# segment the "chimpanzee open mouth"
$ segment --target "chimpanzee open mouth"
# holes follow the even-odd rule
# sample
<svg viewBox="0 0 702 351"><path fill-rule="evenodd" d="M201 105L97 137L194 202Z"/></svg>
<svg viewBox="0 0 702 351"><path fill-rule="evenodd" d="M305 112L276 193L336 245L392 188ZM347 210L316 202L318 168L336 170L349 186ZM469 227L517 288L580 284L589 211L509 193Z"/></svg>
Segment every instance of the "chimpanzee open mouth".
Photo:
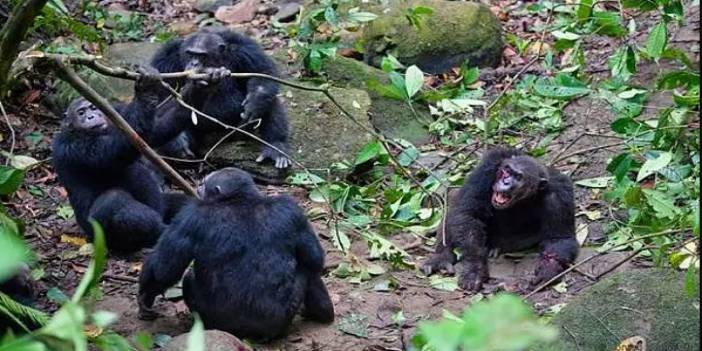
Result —
<svg viewBox="0 0 702 351"><path fill-rule="evenodd" d="M493 191L492 198L492 205L498 208L503 208L508 206L511 202L512 198L507 193L503 192Z"/></svg>

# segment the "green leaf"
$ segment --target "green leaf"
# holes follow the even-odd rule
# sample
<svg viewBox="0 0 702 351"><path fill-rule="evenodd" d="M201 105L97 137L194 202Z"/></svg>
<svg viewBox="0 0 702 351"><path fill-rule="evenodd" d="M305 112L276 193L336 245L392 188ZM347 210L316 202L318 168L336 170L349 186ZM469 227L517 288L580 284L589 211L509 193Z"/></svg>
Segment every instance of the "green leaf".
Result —
<svg viewBox="0 0 702 351"><path fill-rule="evenodd" d="M389 54L383 58L381 62L381 68L384 72L388 73L396 70L405 68L405 67L402 63L397 60L397 58L392 55Z"/></svg>
<svg viewBox="0 0 702 351"><path fill-rule="evenodd" d="M39 342L29 338L21 338L16 340L8 341L4 341L0 347L0 351L47 351L46 346Z"/></svg>
<svg viewBox="0 0 702 351"><path fill-rule="evenodd" d="M458 290L457 277L446 277L434 275L430 279L430 284L433 288L441 290L449 291L453 291Z"/></svg>
<svg viewBox="0 0 702 351"><path fill-rule="evenodd" d="M477 82L480 76L480 71L478 67L474 67L468 68L466 67L462 67L461 72L461 73L463 77L463 83L467 85L473 84L473 83Z"/></svg>
<svg viewBox="0 0 702 351"><path fill-rule="evenodd" d="M417 6L412 8L412 13L415 15L430 15L434 13L434 11L432 8L424 6Z"/></svg>
<svg viewBox="0 0 702 351"><path fill-rule="evenodd" d="M18 189L22 182L24 177L24 171L16 168L0 165L0 195L8 195L12 193Z"/></svg>
<svg viewBox="0 0 702 351"><path fill-rule="evenodd" d="M205 341L204 326L202 321L199 316L200 315L195 314L195 320L192 328L189 333L187 343L187 347L186 351L205 351Z"/></svg>
<svg viewBox="0 0 702 351"><path fill-rule="evenodd" d="M622 0L622 4L624 8L638 8L644 11L649 11L654 10L658 8L658 4L656 0Z"/></svg>
<svg viewBox="0 0 702 351"><path fill-rule="evenodd" d="M672 153L662 151L658 152L658 156L654 158L650 158L646 160L640 169L635 182L639 182L647 177L662 169L670 164L672 157Z"/></svg>
<svg viewBox="0 0 702 351"><path fill-rule="evenodd" d="M590 188L605 188L607 187L609 183L614 177L608 176L606 177L601 177L585 179L577 181L574 184L585 187Z"/></svg>
<svg viewBox="0 0 702 351"><path fill-rule="evenodd" d="M378 16L376 14L368 12L352 12L354 13L349 13L348 18L348 20L355 22L360 22L360 23L373 21L373 20L377 19Z"/></svg>
<svg viewBox="0 0 702 351"><path fill-rule="evenodd" d="M28 252L24 243L17 232L14 231L12 227L0 223L0 282L2 282L13 274L15 273L20 264L28 259ZM5 216L4 214L0 212L0 216Z"/></svg>
<svg viewBox="0 0 702 351"><path fill-rule="evenodd" d="M287 182L293 185L310 185L326 183L324 179L314 174L306 172L299 172L292 175L287 178Z"/></svg>
<svg viewBox="0 0 702 351"><path fill-rule="evenodd" d="M577 10L576 14L579 21L584 22L589 20L592 12L593 6L593 1L595 0L580 0Z"/></svg>
<svg viewBox="0 0 702 351"><path fill-rule="evenodd" d="M681 87L687 87L689 88L700 85L700 73L690 70L679 70L677 71L668 72L659 79L656 86L660 89L672 90Z"/></svg>
<svg viewBox="0 0 702 351"><path fill-rule="evenodd" d="M642 189L648 203L653 209L655 211L658 218L664 218L675 219L680 210L674 205L674 199L667 194L657 190L647 189Z"/></svg>
<svg viewBox="0 0 702 351"><path fill-rule="evenodd" d="M47 325L39 330L38 334L53 337L70 342L73 346L72 350L77 351L87 351L87 341L83 328L86 318L85 310L81 306L74 302L67 302L55 313Z"/></svg>
<svg viewBox="0 0 702 351"><path fill-rule="evenodd" d="M412 144L411 146L404 149L401 154L397 157L398 161L398 162L401 166L406 167L413 163L419 156L420 155L420 151L415 147Z"/></svg>
<svg viewBox="0 0 702 351"><path fill-rule="evenodd" d="M557 83L551 79L544 78L537 80L533 87L535 93L541 96L559 99L568 99L584 95L590 93L590 89L586 87L565 86Z"/></svg>
<svg viewBox="0 0 702 351"><path fill-rule="evenodd" d="M423 85L424 81L424 77L423 72L415 65L411 65L407 70L405 74L405 81L407 96L411 98L418 92L420 91Z"/></svg>
<svg viewBox="0 0 702 351"><path fill-rule="evenodd" d="M646 50L648 55L653 58L657 60L660 58L664 51L667 44L668 35L667 30L667 26L665 22L661 21L653 27L649 35L646 46Z"/></svg>
<svg viewBox="0 0 702 351"><path fill-rule="evenodd" d="M107 250L104 233L100 225L96 221L91 220L91 224L93 228L94 235L93 244L93 257L78 287L77 287L71 300L73 303L77 303L88 293L99 286L100 277L107 261Z"/></svg>
<svg viewBox="0 0 702 351"><path fill-rule="evenodd" d="M358 154L354 163L354 167L374 159L378 157L384 149L382 145L378 141L374 141L365 145Z"/></svg>
<svg viewBox="0 0 702 351"><path fill-rule="evenodd" d="M574 41L582 37L578 34L570 32L558 31L553 31L551 34L557 39L561 40L565 40Z"/></svg>
<svg viewBox="0 0 702 351"><path fill-rule="evenodd" d="M370 325L369 320L367 316L360 314L352 313L347 316L342 318L337 322L337 326L340 331L347 334L363 338L368 338L368 329Z"/></svg>

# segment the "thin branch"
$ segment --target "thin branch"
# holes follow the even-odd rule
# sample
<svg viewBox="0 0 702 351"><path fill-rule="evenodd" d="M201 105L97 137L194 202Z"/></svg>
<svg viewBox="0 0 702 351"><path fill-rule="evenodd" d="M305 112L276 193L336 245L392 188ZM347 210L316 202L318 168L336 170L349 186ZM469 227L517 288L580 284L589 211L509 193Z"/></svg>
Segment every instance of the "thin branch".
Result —
<svg viewBox="0 0 702 351"><path fill-rule="evenodd" d="M11 138L11 144L8 156L7 157L5 164L7 165L11 162L16 144L16 134L14 129L4 108L4 106L1 101L0 104L0 113L2 113L8 128L10 132Z"/></svg>
<svg viewBox="0 0 702 351"><path fill-rule="evenodd" d="M163 160L159 156L132 128L114 108L107 100L102 97L80 78L74 70L66 65L60 59L56 59L54 63L61 78L67 82L83 96L101 110L117 129L121 131L127 138L131 144L170 178L176 184L189 194L198 197L195 189Z"/></svg>

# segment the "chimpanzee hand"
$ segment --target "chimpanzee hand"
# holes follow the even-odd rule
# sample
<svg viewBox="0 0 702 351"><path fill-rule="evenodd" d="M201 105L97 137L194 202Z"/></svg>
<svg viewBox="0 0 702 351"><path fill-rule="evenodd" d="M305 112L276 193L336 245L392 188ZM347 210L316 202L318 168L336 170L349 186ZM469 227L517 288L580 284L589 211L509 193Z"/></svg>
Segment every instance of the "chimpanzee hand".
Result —
<svg viewBox="0 0 702 351"><path fill-rule="evenodd" d="M142 92L147 92L153 89L157 89L161 87L161 81L160 74L157 70L152 67L148 66L140 66L137 70L140 76L137 78L135 87L137 91Z"/></svg>
<svg viewBox="0 0 702 351"><path fill-rule="evenodd" d="M535 287L548 281L565 270L566 269L566 265L559 261L554 255L550 254L542 254L537 264L535 271L535 277L530 284Z"/></svg>
<svg viewBox="0 0 702 351"><path fill-rule="evenodd" d="M427 261L422 264L421 269L424 274L428 276L434 273L439 272L445 272L449 274L454 274L455 272L453 265L455 261L455 256L448 250L444 252L439 252L432 255Z"/></svg>
<svg viewBox="0 0 702 351"><path fill-rule="evenodd" d="M478 261L464 261L459 262L460 268L460 274L458 278L458 284L461 289L472 292L480 291L483 283L488 280L489 276L488 269L486 264Z"/></svg>
<svg viewBox="0 0 702 351"><path fill-rule="evenodd" d="M231 75L231 71L225 67L221 67L217 68L208 67L198 71L197 74L205 74L207 78L196 80L195 84L202 87L207 86L214 86L224 79Z"/></svg>
<svg viewBox="0 0 702 351"><path fill-rule="evenodd" d="M287 168L292 164L291 160L281 153L274 149L266 145L260 155L255 161L259 163L264 161L268 158L274 162L276 168L281 169ZM276 145L279 149L281 148Z"/></svg>
<svg viewBox="0 0 702 351"><path fill-rule="evenodd" d="M139 309L138 314L138 318L142 320L154 320L159 316L157 312L152 308L154 301L154 297L149 294L145 293L139 293L138 298L138 307Z"/></svg>
<svg viewBox="0 0 702 351"><path fill-rule="evenodd" d="M259 86L248 93L242 103L243 111L240 116L243 122L247 122L247 121L262 117L265 111L271 109L271 102L266 97L268 95L263 86Z"/></svg>

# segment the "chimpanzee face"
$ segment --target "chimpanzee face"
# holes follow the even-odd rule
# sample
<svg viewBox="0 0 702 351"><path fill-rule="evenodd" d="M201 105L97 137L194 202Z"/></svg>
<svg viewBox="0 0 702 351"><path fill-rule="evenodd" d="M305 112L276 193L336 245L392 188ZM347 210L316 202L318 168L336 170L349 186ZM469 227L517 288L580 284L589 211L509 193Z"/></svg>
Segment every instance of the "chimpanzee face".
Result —
<svg viewBox="0 0 702 351"><path fill-rule="evenodd" d="M226 43L219 35L215 33L200 32L191 35L186 38L181 46L181 53L180 51L181 61L185 66L185 70L196 70L209 67L221 67L224 61L223 57L226 47Z"/></svg>
<svg viewBox="0 0 702 351"><path fill-rule="evenodd" d="M493 192L491 200L493 207L497 209L506 209L527 198L539 192L548 182L545 170L533 158L526 156L518 156L503 160L499 168L492 188Z"/></svg>
<svg viewBox="0 0 702 351"><path fill-rule="evenodd" d="M210 200L234 198L249 195L257 192L253 180L249 174L239 169L233 167L229 167L211 173L205 177L197 187L198 196L202 199Z"/></svg>
<svg viewBox="0 0 702 351"><path fill-rule="evenodd" d="M83 98L80 98L73 101L69 106L65 114L68 123L73 127L78 129L94 131L103 131L109 126L109 122L105 115L90 102Z"/></svg>

